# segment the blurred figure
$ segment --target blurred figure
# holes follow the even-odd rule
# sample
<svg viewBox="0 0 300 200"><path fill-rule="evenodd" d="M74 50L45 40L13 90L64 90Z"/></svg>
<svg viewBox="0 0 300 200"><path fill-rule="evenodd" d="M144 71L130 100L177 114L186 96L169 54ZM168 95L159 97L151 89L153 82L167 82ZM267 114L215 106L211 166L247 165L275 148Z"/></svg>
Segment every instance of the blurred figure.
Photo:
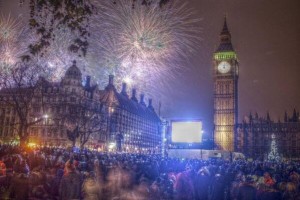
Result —
<svg viewBox="0 0 300 200"><path fill-rule="evenodd" d="M272 187L275 183L275 182L272 178L269 172L265 172L264 175L264 185L265 183L268 187Z"/></svg>
<svg viewBox="0 0 300 200"><path fill-rule="evenodd" d="M3 161L2 156L0 159L0 176L6 176L6 166L4 162Z"/></svg>
<svg viewBox="0 0 300 200"><path fill-rule="evenodd" d="M263 183L259 183L257 186L257 200L281 200L281 196L279 192L271 187L270 187Z"/></svg>
<svg viewBox="0 0 300 200"><path fill-rule="evenodd" d="M68 160L65 165L65 173L62 178L59 189L59 196L61 200L67 200L76 199L80 199L81 185L81 176L76 170L73 160L71 159L72 160Z"/></svg>
<svg viewBox="0 0 300 200"><path fill-rule="evenodd" d="M230 198L234 200L236 200L238 195L239 189L239 188L243 182L244 176L242 173L237 173L235 178L233 182L231 183L230 190Z"/></svg>
<svg viewBox="0 0 300 200"><path fill-rule="evenodd" d="M211 196L210 200L222 200L224 199L225 185L225 180L224 176L220 174L216 174L214 178L213 177L211 192Z"/></svg>
<svg viewBox="0 0 300 200"><path fill-rule="evenodd" d="M196 178L195 186L195 190L196 200L207 200L208 198L208 194L209 186L211 181L210 176L210 174L207 168L201 168L198 172Z"/></svg>
<svg viewBox="0 0 300 200"><path fill-rule="evenodd" d="M127 175L127 172L119 166L114 165L114 166L110 164L110 169L107 176L107 183L105 187L106 192L109 198L116 198L120 196L122 185L123 183L122 182L123 178Z"/></svg>
<svg viewBox="0 0 300 200"><path fill-rule="evenodd" d="M144 179L140 181L139 185L134 188L132 193L130 194L132 194L128 200L149 200L150 198L150 193L148 180ZM158 197L157 199L159 199ZM166 198L165 200L167 200Z"/></svg>
<svg viewBox="0 0 300 200"><path fill-rule="evenodd" d="M55 177L51 180L50 185L50 193L52 196L53 197L58 197L59 195L59 188L61 180L63 176L64 172L62 169L58 169L56 172Z"/></svg>
<svg viewBox="0 0 300 200"><path fill-rule="evenodd" d="M285 200L299 200L300 198L299 191L297 191L297 188L295 184L291 182L288 182L286 185L285 191L284 191L282 199Z"/></svg>
<svg viewBox="0 0 300 200"><path fill-rule="evenodd" d="M87 176L87 177L83 183L82 187L82 191L83 199L86 200L100 200L101 198L101 192L102 190L100 185L98 181L97 180L96 176L94 172L89 172Z"/></svg>
<svg viewBox="0 0 300 200"><path fill-rule="evenodd" d="M21 160L18 167L16 169L9 188L9 197L16 200L21 200L28 199L29 197L29 190L30 192L29 183L29 168L25 160Z"/></svg>
<svg viewBox="0 0 300 200"><path fill-rule="evenodd" d="M238 191L237 200L256 200L256 193L257 193L256 189L254 185L254 181L252 177L249 174L246 178L245 182L241 184L241 185L238 189Z"/></svg>
<svg viewBox="0 0 300 200"><path fill-rule="evenodd" d="M300 175L297 173L293 171L292 173L291 171L289 178L291 182L295 184L296 188L300 189Z"/></svg>
<svg viewBox="0 0 300 200"><path fill-rule="evenodd" d="M186 170L178 174L177 177L175 185L175 190L176 194L175 195L175 199L180 200L192 200L195 198L194 191L194 185L192 177L193 172L192 171L191 166L187 165L189 166L186 166Z"/></svg>

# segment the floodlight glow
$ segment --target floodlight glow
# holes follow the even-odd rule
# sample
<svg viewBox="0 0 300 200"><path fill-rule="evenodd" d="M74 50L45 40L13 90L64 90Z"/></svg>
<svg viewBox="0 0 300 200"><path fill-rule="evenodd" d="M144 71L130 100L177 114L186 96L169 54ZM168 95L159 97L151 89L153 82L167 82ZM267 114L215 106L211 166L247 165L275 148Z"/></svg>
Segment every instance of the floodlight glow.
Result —
<svg viewBox="0 0 300 200"><path fill-rule="evenodd" d="M108 147L109 149L113 149L116 145L115 143L110 143Z"/></svg>

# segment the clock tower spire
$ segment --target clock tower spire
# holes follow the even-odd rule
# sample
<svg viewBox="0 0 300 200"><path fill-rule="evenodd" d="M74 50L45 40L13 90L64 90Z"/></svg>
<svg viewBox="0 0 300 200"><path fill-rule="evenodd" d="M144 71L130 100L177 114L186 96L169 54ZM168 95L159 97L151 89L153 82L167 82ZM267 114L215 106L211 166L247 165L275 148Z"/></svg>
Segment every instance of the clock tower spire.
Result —
<svg viewBox="0 0 300 200"><path fill-rule="evenodd" d="M217 48L216 52L229 51L234 51L231 41L231 35L228 28L227 23L226 16L224 19L224 23L223 28L220 34L220 43L218 49Z"/></svg>
<svg viewBox="0 0 300 200"><path fill-rule="evenodd" d="M235 127L238 121L238 65L237 56L235 51L231 42L231 36L230 32L228 28L226 16L224 20L223 28L220 34L220 43L213 56L214 95L214 139L217 149L230 151L234 151L235 147L236 130Z"/></svg>

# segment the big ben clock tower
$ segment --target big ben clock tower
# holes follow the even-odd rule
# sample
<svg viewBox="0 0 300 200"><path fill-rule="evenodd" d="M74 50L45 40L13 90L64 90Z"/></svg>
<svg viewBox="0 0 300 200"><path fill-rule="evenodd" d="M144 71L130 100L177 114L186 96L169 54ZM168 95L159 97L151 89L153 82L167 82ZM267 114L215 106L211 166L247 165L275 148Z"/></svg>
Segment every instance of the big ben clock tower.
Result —
<svg viewBox="0 0 300 200"><path fill-rule="evenodd" d="M235 139L236 135L235 130L235 124L237 124L238 116L238 64L236 52L234 50L231 41L231 35L228 29L226 19L225 17L223 28L220 34L220 42L219 46L215 52L213 56L214 89L214 139L217 149L229 151L234 151L235 147Z"/></svg>

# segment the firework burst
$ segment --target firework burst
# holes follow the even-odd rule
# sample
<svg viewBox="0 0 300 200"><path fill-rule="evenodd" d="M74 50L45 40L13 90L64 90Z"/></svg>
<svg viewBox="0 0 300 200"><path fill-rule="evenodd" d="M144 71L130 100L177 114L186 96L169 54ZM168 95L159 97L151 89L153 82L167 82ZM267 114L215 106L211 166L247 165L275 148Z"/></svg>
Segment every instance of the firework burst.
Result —
<svg viewBox="0 0 300 200"><path fill-rule="evenodd" d="M115 74L119 86L123 82L127 82L131 87L142 88L141 90L151 93L157 93L157 88L167 88L171 80L184 69L178 63L189 58L189 53L197 48L197 43L199 40L199 25L198 26L199 19L196 19L186 3L176 0L171 1L164 5L161 5L159 0L155 0L145 4L146 1L118 0L119 1L104 0L95 2L99 10L97 15L95 15L93 28L97 34L91 35L94 41L92 49L98 48L97 51L100 56L99 60L106 73L101 73L107 75L107 73Z"/></svg>
<svg viewBox="0 0 300 200"><path fill-rule="evenodd" d="M83 57L79 57L75 54L69 51L68 49L70 44L75 36L74 35L70 30L62 28L54 30L54 34L55 36L52 41L50 45L44 53L43 51L43 56L37 56L33 58L36 59L36 63L37 63L42 66L46 65L49 70L53 72L51 79L55 81L61 80L59 79L64 76L66 70L71 64L73 60L76 60L78 64L78 68L79 66L83 72L85 71L87 64L87 59Z"/></svg>
<svg viewBox="0 0 300 200"><path fill-rule="evenodd" d="M12 18L10 14L6 16L2 14L0 17L0 42L3 43L10 43L16 41L22 31L23 27L21 20L16 19Z"/></svg>
<svg viewBox="0 0 300 200"><path fill-rule="evenodd" d="M9 13L9 15L5 16L6 15L1 15L0 20L0 51L1 55L0 62L0 69L4 71L7 71L17 63L27 50L28 42L30 42L28 31L25 24L20 18L21 17L16 18L12 18Z"/></svg>

